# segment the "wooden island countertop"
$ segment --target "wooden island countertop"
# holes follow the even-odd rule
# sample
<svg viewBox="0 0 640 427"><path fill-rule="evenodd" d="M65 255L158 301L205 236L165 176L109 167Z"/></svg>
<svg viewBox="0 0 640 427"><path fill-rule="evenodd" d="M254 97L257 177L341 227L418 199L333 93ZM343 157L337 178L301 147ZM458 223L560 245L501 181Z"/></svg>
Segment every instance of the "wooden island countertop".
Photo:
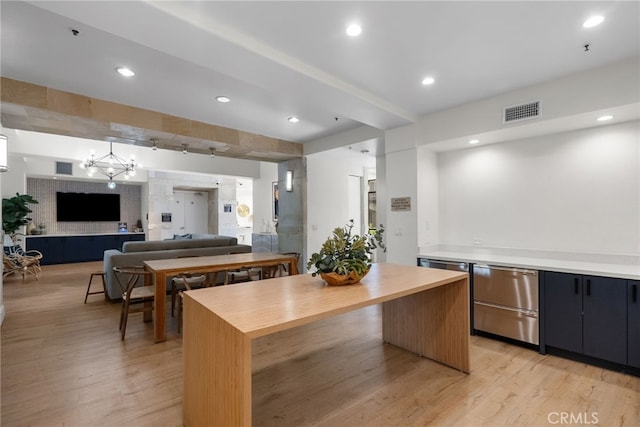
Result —
<svg viewBox="0 0 640 427"><path fill-rule="evenodd" d="M251 425L251 407L252 339L372 305L382 303L383 341L396 345L464 372L470 372L469 359L469 286L467 273L377 262L360 284L341 286L327 286L321 278L305 274L234 285L185 292L184 329L183 343L185 368L184 383L184 422L186 426L209 425Z"/></svg>

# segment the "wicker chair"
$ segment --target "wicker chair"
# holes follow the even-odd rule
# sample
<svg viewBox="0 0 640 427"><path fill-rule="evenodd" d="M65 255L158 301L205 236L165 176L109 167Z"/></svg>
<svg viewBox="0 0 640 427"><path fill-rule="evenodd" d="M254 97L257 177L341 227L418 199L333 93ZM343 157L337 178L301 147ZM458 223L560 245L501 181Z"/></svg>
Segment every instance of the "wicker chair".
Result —
<svg viewBox="0 0 640 427"><path fill-rule="evenodd" d="M14 246L5 246L3 256L3 277L6 277L12 274L19 273L22 275L23 280L26 280L26 276L31 273L38 281L41 271L40 260L43 256L42 253L36 250L24 251L20 245L16 245Z"/></svg>

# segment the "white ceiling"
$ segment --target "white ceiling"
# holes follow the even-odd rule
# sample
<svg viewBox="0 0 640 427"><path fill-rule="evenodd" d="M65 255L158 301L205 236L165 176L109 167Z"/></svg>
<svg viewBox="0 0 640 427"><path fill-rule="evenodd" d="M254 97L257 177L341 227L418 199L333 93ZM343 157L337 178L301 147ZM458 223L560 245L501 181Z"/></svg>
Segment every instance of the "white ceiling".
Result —
<svg viewBox="0 0 640 427"><path fill-rule="evenodd" d="M364 125L384 130L415 122L420 116L637 55L640 51L640 1L439 2L435 1L328 2L108 1L1 1L2 38L0 71L3 76L52 88L281 139L305 143ZM582 28L583 21L595 13L605 16L604 24L591 29ZM346 36L345 27L354 20L362 24L363 32L357 39ZM122 78L113 70L125 64L137 72L133 79ZM437 79L431 87L420 84L427 74ZM217 94L232 98L226 105L215 101ZM289 116L300 117L300 123L288 123ZM589 42L589 53L582 47Z"/></svg>

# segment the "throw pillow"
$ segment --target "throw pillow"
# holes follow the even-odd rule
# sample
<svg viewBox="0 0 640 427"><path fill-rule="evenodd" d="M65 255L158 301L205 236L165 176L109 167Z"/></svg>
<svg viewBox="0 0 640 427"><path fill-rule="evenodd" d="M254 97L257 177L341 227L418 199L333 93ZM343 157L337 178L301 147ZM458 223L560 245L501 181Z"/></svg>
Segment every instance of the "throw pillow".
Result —
<svg viewBox="0 0 640 427"><path fill-rule="evenodd" d="M192 235L191 234L187 234L181 235L174 234L173 239L176 240L185 240L192 239Z"/></svg>

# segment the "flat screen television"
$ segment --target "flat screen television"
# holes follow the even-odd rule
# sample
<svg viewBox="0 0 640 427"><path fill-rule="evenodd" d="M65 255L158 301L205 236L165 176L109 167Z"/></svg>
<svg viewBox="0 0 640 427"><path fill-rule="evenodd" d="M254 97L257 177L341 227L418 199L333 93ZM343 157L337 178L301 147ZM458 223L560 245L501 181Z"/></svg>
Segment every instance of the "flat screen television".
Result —
<svg viewBox="0 0 640 427"><path fill-rule="evenodd" d="M97 193L56 192L56 203L57 221L61 222L84 221L120 221L120 194Z"/></svg>

